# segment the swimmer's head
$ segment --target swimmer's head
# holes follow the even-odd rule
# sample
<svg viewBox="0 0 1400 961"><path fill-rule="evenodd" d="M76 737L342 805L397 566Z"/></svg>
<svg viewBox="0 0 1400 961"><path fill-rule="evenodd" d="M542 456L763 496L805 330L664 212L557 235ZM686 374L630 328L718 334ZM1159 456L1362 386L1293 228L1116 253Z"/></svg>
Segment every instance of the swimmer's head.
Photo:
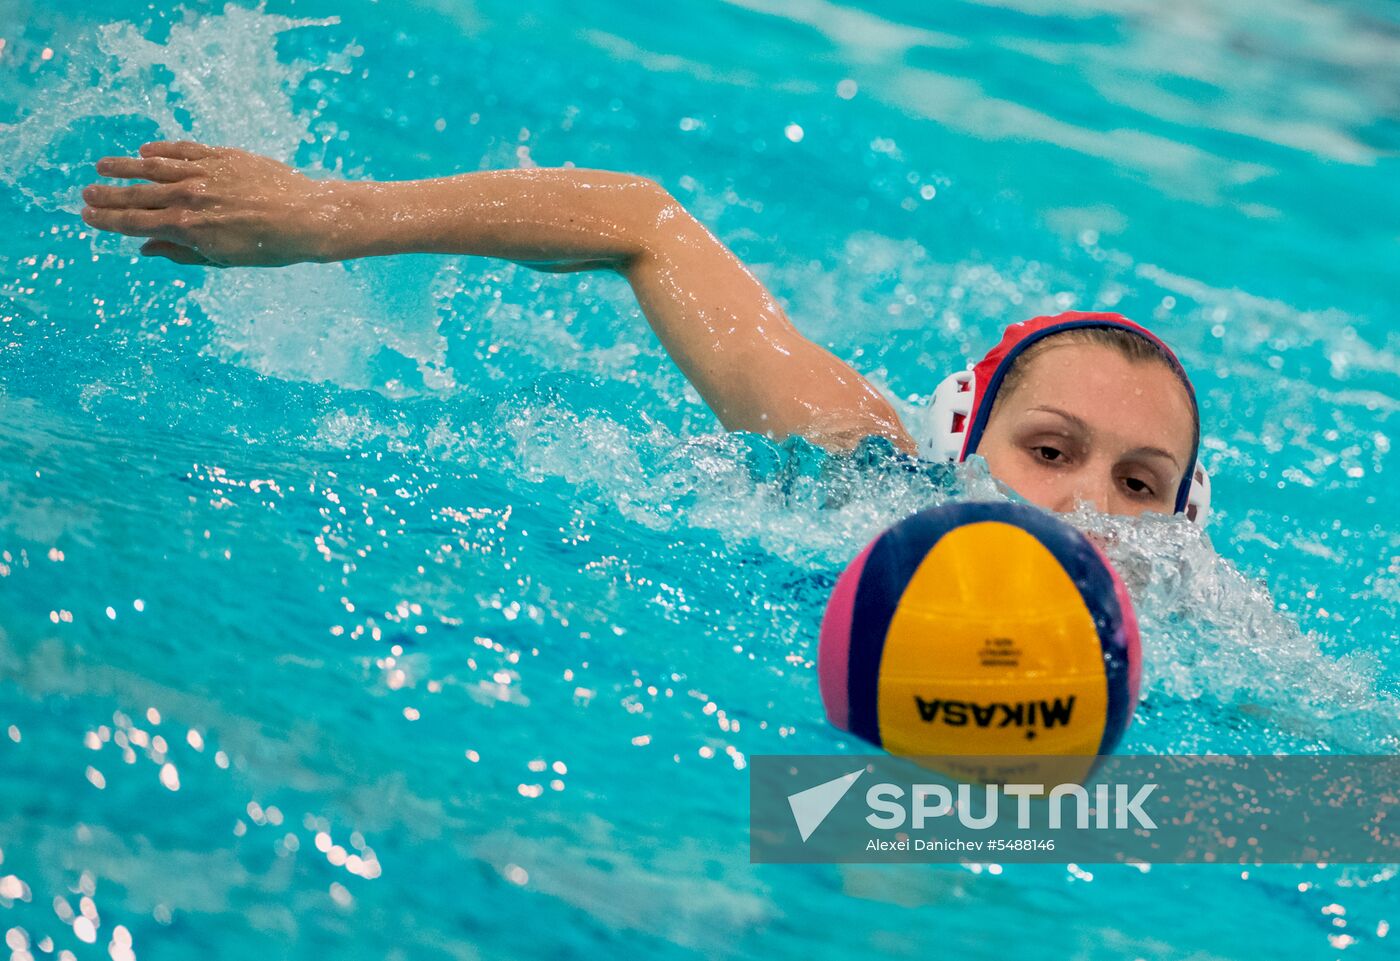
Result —
<svg viewBox="0 0 1400 961"><path fill-rule="evenodd" d="M1200 424L1194 393L1185 372L1171 351L1149 332L1117 314L1072 312L1011 325L998 345L970 371L951 376L941 385L931 407L936 426L930 452L959 460L975 452L985 458L993 475L1036 506L1066 512L1083 500L1102 512L1135 515L1149 510L1162 513L1183 512L1202 524L1208 510L1208 480L1196 464Z"/></svg>

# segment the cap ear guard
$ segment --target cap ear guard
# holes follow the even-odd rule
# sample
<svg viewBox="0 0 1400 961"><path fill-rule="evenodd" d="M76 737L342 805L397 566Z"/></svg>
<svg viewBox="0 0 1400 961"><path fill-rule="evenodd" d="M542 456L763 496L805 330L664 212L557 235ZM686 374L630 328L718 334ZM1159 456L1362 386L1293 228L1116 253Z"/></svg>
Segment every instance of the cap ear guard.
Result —
<svg viewBox="0 0 1400 961"><path fill-rule="evenodd" d="M958 462L962 460L967 434L972 418L972 407L976 392L975 372L971 369L952 373L940 383L927 404L922 435L918 440L920 455L931 460ZM1211 487L1209 476L1204 467L1196 462L1184 512L1189 521L1204 528L1210 515Z"/></svg>
<svg viewBox="0 0 1400 961"><path fill-rule="evenodd" d="M975 373L970 369L951 374L939 384L926 408L925 428L919 441L920 453L928 459L960 462L972 414L972 408L975 395Z"/></svg>
<svg viewBox="0 0 1400 961"><path fill-rule="evenodd" d="M1210 515L1211 493L1211 484L1208 472L1197 462L1194 468L1193 479L1189 489L1185 513L1190 522L1204 528Z"/></svg>

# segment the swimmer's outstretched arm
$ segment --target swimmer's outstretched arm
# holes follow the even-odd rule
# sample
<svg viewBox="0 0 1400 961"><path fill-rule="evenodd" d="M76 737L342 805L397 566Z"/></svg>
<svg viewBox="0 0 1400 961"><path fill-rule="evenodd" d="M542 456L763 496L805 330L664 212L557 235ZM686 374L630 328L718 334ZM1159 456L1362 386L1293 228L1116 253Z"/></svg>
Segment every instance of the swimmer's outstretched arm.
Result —
<svg viewBox="0 0 1400 961"><path fill-rule="evenodd" d="M181 263L210 266L274 266L403 253L467 254L503 258L545 271L612 270L627 278L655 334L725 427L781 438L797 433L833 449L848 449L867 435L881 435L911 454L916 447L889 403L855 370L797 332L775 299L732 253L658 184L642 178L599 170L551 169L493 171L411 182L315 181L278 162L244 151L183 142L146 144L137 158L104 157L96 171L107 177L149 181L131 186L92 185L84 191L83 220L96 228L150 238L141 253Z"/></svg>

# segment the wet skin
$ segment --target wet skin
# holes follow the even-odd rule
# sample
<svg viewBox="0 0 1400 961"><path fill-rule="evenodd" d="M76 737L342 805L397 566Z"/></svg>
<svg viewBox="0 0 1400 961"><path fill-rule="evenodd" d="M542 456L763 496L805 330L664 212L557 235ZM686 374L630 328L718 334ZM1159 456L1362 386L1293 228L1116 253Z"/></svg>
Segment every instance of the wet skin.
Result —
<svg viewBox="0 0 1400 961"><path fill-rule="evenodd" d="M1078 343L1058 345L1048 342L1044 352L1032 359L1024 376L1011 393L999 397L977 451L986 459L993 475L1032 503L1052 511L1071 511L1081 499L1105 513L1137 515L1149 510L1170 515L1193 447L1193 415L1185 388L1165 364L1154 361L1134 362L1110 347Z"/></svg>

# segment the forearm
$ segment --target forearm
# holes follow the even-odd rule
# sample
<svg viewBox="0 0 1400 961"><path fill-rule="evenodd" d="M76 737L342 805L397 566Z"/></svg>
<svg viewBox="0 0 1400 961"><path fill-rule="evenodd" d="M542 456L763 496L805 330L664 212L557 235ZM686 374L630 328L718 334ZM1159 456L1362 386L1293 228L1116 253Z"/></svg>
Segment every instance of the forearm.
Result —
<svg viewBox="0 0 1400 961"><path fill-rule="evenodd" d="M836 447L848 447L870 432L884 434L908 451L913 447L886 401L857 373L797 332L778 303L735 255L655 182L624 174L573 168L483 172L414 183L344 183L324 260L414 252L468 254L506 259L552 270L615 269L628 280L657 338L727 428L783 437L800 432Z"/></svg>
<svg viewBox="0 0 1400 961"><path fill-rule="evenodd" d="M645 251L646 243L671 198L653 182L630 175L601 171L569 169L531 169L481 172L431 180L400 182L343 182L328 184L318 217L323 244L316 259L331 261L386 254L425 253L478 255L518 261L548 269L621 268Z"/></svg>

